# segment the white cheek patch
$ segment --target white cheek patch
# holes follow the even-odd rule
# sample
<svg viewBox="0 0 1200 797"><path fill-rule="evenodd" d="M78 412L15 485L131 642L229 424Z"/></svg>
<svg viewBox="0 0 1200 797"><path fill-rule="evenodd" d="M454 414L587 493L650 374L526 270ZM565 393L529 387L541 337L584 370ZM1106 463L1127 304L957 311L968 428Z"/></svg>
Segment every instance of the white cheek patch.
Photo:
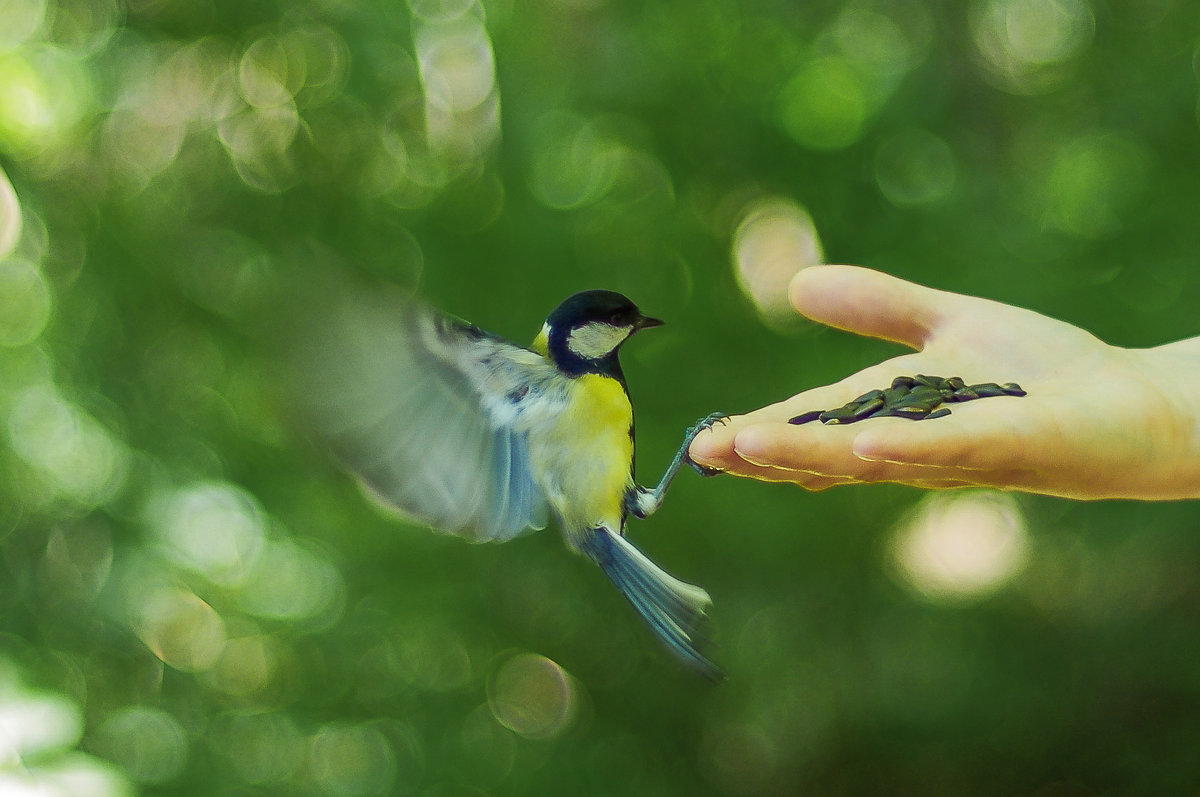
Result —
<svg viewBox="0 0 1200 797"><path fill-rule="evenodd" d="M593 360L602 358L610 353L628 337L631 332L630 327L616 327L602 323L589 323L571 330L568 335L567 346L572 353L583 358Z"/></svg>

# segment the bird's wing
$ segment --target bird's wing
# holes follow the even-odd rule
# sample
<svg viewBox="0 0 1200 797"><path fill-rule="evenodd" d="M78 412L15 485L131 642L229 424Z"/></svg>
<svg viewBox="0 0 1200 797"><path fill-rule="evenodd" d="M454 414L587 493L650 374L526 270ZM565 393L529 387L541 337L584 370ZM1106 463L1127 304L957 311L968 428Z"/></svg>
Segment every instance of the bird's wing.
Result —
<svg viewBox="0 0 1200 797"><path fill-rule="evenodd" d="M342 459L372 492L402 513L434 527L478 541L504 540L547 524L547 503L531 472L527 439L530 425L560 409L565 397L552 364L540 355L441 314L404 296L360 296L338 302L302 359L300 388L314 424Z"/></svg>

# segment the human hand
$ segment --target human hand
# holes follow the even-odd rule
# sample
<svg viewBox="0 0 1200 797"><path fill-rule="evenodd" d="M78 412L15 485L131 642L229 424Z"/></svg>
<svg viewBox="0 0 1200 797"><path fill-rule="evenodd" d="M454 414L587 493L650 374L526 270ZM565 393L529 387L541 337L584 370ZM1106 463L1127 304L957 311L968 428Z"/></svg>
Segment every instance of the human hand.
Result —
<svg viewBox="0 0 1200 797"><path fill-rule="evenodd" d="M811 490L862 482L896 482L926 488L985 486L1082 499L1123 498L1158 500L1200 497L1200 337L1150 349L1125 349L1108 345L1081 329L1031 311L988 300L931 289L861 267L819 266L802 270L791 283L790 296L796 310L814 321L858 334L896 341L917 350L863 370L835 384L806 391L776 404L736 417L697 436L689 455L701 465L766 481L789 481ZM838 407L868 390L887 387L895 376L921 373L963 377L967 382L1018 382L1029 394L1024 397L1003 396L951 405L951 415L922 422L884 416L846 425L789 424L787 419L809 410Z"/></svg>

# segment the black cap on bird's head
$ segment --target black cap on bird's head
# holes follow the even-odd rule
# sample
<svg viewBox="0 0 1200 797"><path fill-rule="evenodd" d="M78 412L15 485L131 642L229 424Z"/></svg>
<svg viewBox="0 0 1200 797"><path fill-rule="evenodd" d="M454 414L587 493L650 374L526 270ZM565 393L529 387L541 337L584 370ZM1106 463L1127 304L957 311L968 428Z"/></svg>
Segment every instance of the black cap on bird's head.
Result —
<svg viewBox="0 0 1200 797"><path fill-rule="evenodd" d="M616 359L620 345L638 330L661 325L662 321L644 315L632 301L620 293L604 290L588 290L570 296L550 313L543 328L547 343L548 354L559 368L570 373L619 371Z"/></svg>

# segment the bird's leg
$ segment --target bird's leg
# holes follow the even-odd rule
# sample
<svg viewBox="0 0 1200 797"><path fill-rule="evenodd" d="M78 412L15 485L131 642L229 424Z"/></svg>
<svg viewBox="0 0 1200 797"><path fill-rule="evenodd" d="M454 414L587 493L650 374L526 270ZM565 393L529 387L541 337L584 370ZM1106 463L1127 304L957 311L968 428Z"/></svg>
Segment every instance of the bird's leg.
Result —
<svg viewBox="0 0 1200 797"><path fill-rule="evenodd" d="M655 488L651 489L638 485L626 495L626 509L637 518L644 518L652 514L661 506L667 491L682 466L686 464L702 476L711 476L720 472L698 464L691 459L688 452L691 443L700 432L713 426L719 422L724 423L728 417L722 413L712 413L687 429L680 447Z"/></svg>

